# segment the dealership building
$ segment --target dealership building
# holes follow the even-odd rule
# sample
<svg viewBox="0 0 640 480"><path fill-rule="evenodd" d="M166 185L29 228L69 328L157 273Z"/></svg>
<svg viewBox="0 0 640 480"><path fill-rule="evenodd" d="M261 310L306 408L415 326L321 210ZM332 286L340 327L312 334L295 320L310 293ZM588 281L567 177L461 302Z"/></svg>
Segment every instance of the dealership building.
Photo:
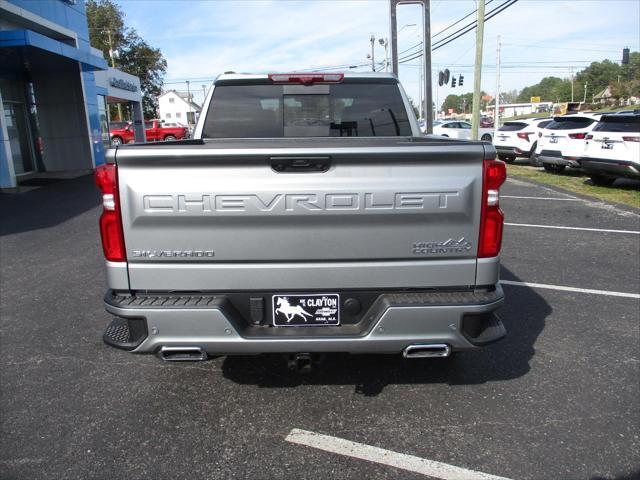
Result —
<svg viewBox="0 0 640 480"><path fill-rule="evenodd" d="M140 84L138 78L109 67L101 52L90 46L84 0L0 0L0 190L15 190L23 179L52 172L87 171L104 162L105 149L109 142L107 107L109 103L126 103L131 105L136 133L136 140L144 141Z"/></svg>

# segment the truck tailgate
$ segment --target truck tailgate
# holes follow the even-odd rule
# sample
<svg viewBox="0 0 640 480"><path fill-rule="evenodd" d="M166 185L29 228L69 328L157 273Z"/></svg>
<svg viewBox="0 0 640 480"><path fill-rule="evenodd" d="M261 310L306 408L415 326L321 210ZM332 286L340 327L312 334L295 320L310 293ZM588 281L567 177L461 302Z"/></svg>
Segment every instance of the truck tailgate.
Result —
<svg viewBox="0 0 640 480"><path fill-rule="evenodd" d="M324 147L305 147L305 140L298 140L293 148L246 141L241 148L219 142L205 142L201 145L125 147L115 152L130 283L132 290L221 290L375 288L466 286L475 284L484 149L481 143L443 141L400 141L341 142L325 138Z"/></svg>

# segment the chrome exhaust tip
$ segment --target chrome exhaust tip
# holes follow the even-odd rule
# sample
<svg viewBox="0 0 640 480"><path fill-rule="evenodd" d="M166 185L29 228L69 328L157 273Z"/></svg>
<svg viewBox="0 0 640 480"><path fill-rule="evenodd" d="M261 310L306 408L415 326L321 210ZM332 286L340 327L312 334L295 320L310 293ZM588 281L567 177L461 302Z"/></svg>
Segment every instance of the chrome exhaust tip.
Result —
<svg viewBox="0 0 640 480"><path fill-rule="evenodd" d="M203 361L207 360L207 353L202 348L195 346L164 346L159 349L158 356L165 361Z"/></svg>
<svg viewBox="0 0 640 480"><path fill-rule="evenodd" d="M411 345L405 348L402 354L404 358L421 358L448 357L451 353L451 347L447 344L418 344L414 345Z"/></svg>

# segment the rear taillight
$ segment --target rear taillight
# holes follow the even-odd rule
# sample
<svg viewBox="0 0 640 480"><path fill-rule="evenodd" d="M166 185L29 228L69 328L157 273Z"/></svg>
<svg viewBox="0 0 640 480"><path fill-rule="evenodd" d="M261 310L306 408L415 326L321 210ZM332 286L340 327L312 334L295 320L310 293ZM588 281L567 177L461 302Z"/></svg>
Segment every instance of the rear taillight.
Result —
<svg viewBox="0 0 640 480"><path fill-rule="evenodd" d="M506 165L504 162L490 158L483 161L483 182L482 201L478 257L483 258L493 257L497 256L500 252L504 220L504 216L499 207L499 189L506 179Z"/></svg>
<svg viewBox="0 0 640 480"><path fill-rule="evenodd" d="M100 218L100 229L103 248L105 258L109 261L117 262L126 261L126 255L118 194L117 181L117 166L113 164L106 164L95 168L95 181L102 194L103 206L103 212Z"/></svg>
<svg viewBox="0 0 640 480"><path fill-rule="evenodd" d="M302 74L298 73L292 74L269 74L268 77L273 83L279 84L298 83L306 85L317 83L341 83L344 78L344 74L340 73L306 73Z"/></svg>
<svg viewBox="0 0 640 480"><path fill-rule="evenodd" d="M535 134L532 132L521 132L517 133L518 138L519 138L526 140L528 143L529 139L529 136Z"/></svg>
<svg viewBox="0 0 640 480"><path fill-rule="evenodd" d="M623 136L623 141L632 142L640 142L640 136Z"/></svg>
<svg viewBox="0 0 640 480"><path fill-rule="evenodd" d="M572 133L568 134L568 137L572 139L585 139L586 135L586 133L585 132L581 132L579 133Z"/></svg>

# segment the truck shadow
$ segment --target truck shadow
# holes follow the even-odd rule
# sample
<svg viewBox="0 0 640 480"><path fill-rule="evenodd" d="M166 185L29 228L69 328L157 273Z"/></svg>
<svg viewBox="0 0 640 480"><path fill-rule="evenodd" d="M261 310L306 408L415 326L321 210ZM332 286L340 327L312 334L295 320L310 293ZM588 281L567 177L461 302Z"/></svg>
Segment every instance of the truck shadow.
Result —
<svg viewBox="0 0 640 480"><path fill-rule="evenodd" d="M498 312L508 331L507 337L499 342L478 351L462 352L446 359L422 359L404 360L398 355L363 355L331 354L323 355L310 373L300 374L288 371L283 355L263 355L251 357L229 356L222 361L222 372L225 377L240 384L251 384L266 388L290 388L302 385L354 385L356 392L366 396L377 396L387 385L444 383L452 385L464 385L515 379L527 374L530 369L529 363L535 354L535 341L545 327L545 320L552 310L544 298L532 288L517 286L504 286L506 297L505 305ZM510 280L519 281L510 271L502 268L502 278Z"/></svg>
<svg viewBox="0 0 640 480"><path fill-rule="evenodd" d="M98 190L93 181L93 174L75 178L38 183L34 181L32 184L42 187L21 193L0 193L0 236L8 235L46 228L60 224L89 210L99 205L101 201Z"/></svg>

